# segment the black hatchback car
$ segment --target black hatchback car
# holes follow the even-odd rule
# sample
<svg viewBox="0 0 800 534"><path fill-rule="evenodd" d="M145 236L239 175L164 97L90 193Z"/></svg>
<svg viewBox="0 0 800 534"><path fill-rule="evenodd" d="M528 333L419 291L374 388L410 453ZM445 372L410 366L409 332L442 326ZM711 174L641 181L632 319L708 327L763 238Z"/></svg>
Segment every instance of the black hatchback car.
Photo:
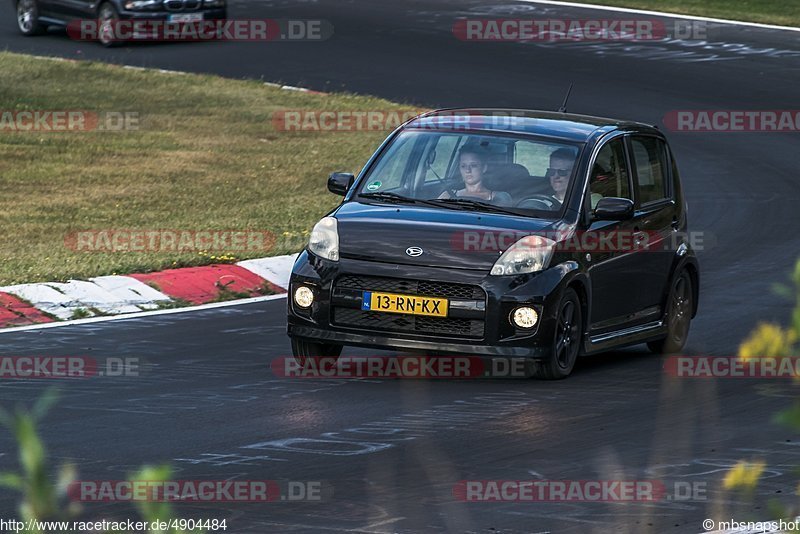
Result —
<svg viewBox="0 0 800 534"><path fill-rule="evenodd" d="M328 178L328 190L344 196L344 202L315 225L308 246L298 257L291 276L288 304L288 331L296 360L319 356L338 357L344 345L493 357L527 357L536 378L559 379L570 375L578 356L645 342L657 354L682 350L698 305L699 271L687 225L687 213L677 166L665 137L657 128L644 124L570 114L488 109L484 110L441 110L416 117L392 132L358 175L335 173Z"/></svg>
<svg viewBox="0 0 800 534"><path fill-rule="evenodd" d="M99 20L98 39L105 46L116 44L118 40L109 38L109 26L120 20L136 20L181 23L195 23L205 20L225 20L227 16L227 0L12 0L15 8L18 28L22 34L30 36L42 33L50 26L67 26L72 20Z"/></svg>

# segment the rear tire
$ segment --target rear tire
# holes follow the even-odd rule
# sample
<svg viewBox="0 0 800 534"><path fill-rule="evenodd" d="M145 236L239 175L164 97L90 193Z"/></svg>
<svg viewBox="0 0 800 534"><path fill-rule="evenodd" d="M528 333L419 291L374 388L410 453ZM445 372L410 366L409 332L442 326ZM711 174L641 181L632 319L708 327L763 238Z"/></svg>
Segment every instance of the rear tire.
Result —
<svg viewBox="0 0 800 534"><path fill-rule="evenodd" d="M572 288L567 288L559 304L557 314L557 321L554 338L548 357L534 362L532 373L534 378L545 380L554 380L563 379L569 376L573 370L580 350L582 337L582 315L581 304L577 294Z"/></svg>
<svg viewBox="0 0 800 534"><path fill-rule="evenodd" d="M338 359L343 349L343 345L333 344L327 344L310 342L299 339L292 338L291 342L293 357L300 365L304 365L310 358L317 358L322 357Z"/></svg>
<svg viewBox="0 0 800 534"><path fill-rule="evenodd" d="M47 27L39 22L39 7L36 0L19 0L16 5L17 23L19 31L26 36L33 36L43 34Z"/></svg>
<svg viewBox="0 0 800 534"><path fill-rule="evenodd" d="M659 354L668 354L680 352L684 347L688 337L693 306L693 290L691 276L684 268L678 275L673 282L668 299L667 323L668 333L666 337L660 340L647 343L648 348L653 352Z"/></svg>

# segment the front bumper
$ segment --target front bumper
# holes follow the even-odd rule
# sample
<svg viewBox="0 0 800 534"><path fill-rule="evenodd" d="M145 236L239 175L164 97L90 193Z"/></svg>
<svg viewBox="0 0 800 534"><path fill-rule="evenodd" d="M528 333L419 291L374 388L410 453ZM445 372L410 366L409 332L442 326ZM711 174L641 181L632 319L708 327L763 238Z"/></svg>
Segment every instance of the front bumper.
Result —
<svg viewBox="0 0 800 534"><path fill-rule="evenodd" d="M173 12L164 10L152 11L133 11L117 9L117 22L108 28L98 19L88 13L84 18L76 18L65 20L54 18L46 18L47 23L66 26L68 35L74 40L87 41L95 41L102 38L121 43L135 41L167 42L220 40L228 34L225 30L227 23L227 7L211 7L183 12ZM188 16L202 19L191 21L173 19L174 16Z"/></svg>
<svg viewBox="0 0 800 534"><path fill-rule="evenodd" d="M203 20L227 20L227 7L221 7L219 8L207 8L196 11L182 12L158 11L127 11L123 10L118 13L120 20L138 20L164 22L169 21L172 15L193 14L203 14Z"/></svg>
<svg viewBox="0 0 800 534"><path fill-rule="evenodd" d="M287 334L291 337L313 342L440 353L474 354L486 356L542 358L549 354L554 336L556 308L573 269L557 266L540 273L510 277L490 277L485 271L477 271L391 264L350 259L331 262L304 251L296 262L290 279ZM388 287L415 287L414 283L427 287L459 286L460 298L450 297L450 312L446 320L419 320L415 317L362 311L360 292L345 280L362 280L364 290L384 290ZM512 311L523 304L537 309L539 320L533 329L520 329L509 322ZM310 287L315 295L314 304L307 310L298 308L291 297L299 285ZM436 296L420 289L419 294L412 291L394 290L398 293ZM473 288L472 298L463 294L466 287ZM369 284L381 284L380 289Z"/></svg>

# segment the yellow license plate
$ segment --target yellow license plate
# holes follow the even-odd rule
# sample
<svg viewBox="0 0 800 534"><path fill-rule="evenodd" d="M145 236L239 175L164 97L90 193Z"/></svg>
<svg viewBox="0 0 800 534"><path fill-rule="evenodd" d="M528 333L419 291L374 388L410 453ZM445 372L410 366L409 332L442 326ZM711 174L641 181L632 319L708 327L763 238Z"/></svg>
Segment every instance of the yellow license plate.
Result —
<svg viewBox="0 0 800 534"><path fill-rule="evenodd" d="M428 297L364 291L362 297L362 310L380 312L398 313L439 317L446 317L448 310L448 300L443 298Z"/></svg>

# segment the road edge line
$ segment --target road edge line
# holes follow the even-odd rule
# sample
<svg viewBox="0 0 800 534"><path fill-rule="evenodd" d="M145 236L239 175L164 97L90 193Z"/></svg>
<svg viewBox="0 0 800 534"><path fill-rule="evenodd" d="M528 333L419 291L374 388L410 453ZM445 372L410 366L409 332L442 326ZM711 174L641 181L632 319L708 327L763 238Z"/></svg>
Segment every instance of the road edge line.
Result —
<svg viewBox="0 0 800 534"><path fill-rule="evenodd" d="M619 7L597 4L585 4L560 0L514 0L522 3L551 5L616 12L659 16L667 18L693 20L751 27L763 29L779 30L784 31L800 32L800 27L784 26L761 23L718 18L676 13L665 12L632 8Z"/></svg>
<svg viewBox="0 0 800 534"><path fill-rule="evenodd" d="M288 294L282 293L283 294L261 296L229 301L205 304L180 308L174 308L139 312L109 316L101 316L82 319L45 323L0 329L0 335L7 333L16 332L38 330L67 326L77 326L87 324L99 323L119 320L144 318L152 316L192 312L233 306L250 304L286 298Z"/></svg>

